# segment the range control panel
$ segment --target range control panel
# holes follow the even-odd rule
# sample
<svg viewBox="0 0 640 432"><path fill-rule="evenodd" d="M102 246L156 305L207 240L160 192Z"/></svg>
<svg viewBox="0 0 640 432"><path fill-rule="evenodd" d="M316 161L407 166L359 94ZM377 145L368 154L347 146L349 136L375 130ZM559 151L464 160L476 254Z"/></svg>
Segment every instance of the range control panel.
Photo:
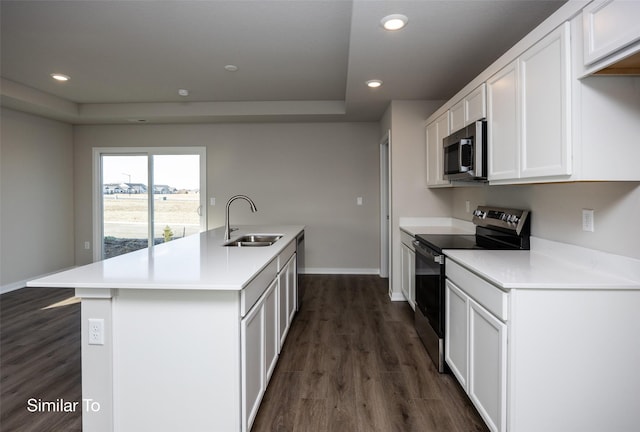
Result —
<svg viewBox="0 0 640 432"><path fill-rule="evenodd" d="M498 227L512 231L519 235L529 220L529 211L527 210L502 208L483 206L479 206L473 213L473 218L472 220L475 225L481 226Z"/></svg>

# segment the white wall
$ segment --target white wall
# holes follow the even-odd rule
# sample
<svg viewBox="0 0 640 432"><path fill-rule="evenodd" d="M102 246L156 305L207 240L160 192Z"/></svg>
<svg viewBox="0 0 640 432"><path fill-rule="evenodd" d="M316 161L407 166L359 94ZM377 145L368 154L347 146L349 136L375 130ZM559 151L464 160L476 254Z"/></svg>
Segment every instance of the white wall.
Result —
<svg viewBox="0 0 640 432"><path fill-rule="evenodd" d="M27 279L72 266L74 262L73 203L73 129L70 125L3 108L1 112L0 169L0 282L3 292L22 287Z"/></svg>
<svg viewBox="0 0 640 432"><path fill-rule="evenodd" d="M465 211L465 200L471 201L471 209L483 204L519 208L529 208L532 212L532 236L575 245L639 259L640 226L637 222L640 214L640 182L585 182L581 183L547 184L514 186L489 186L470 188L455 188L453 199L453 216L462 219L471 220L471 215ZM584 232L581 225L583 208L595 210L595 232Z"/></svg>
<svg viewBox="0 0 640 432"><path fill-rule="evenodd" d="M75 126L76 214L76 263L81 264L91 262L92 252L81 248L83 242L92 239L91 185L92 181L92 147L142 146L207 146L207 191L209 197L216 197L216 205L208 208L208 228L224 225L225 200L236 193L246 194L255 201L259 211L253 215L244 205L236 205L230 210L233 224L253 223L264 224L306 224L306 266L308 271L355 272L377 273L379 266L379 127L378 123L297 123L293 124L232 124ZM363 206L356 206L356 197L363 197Z"/></svg>
<svg viewBox="0 0 640 432"><path fill-rule="evenodd" d="M427 189L426 184L426 162L425 131L423 123L429 115L442 105L444 101L393 101L381 121L381 134L391 128L391 150L392 204L391 225L392 239L391 286L392 298L399 300L403 299L400 286L401 266L401 243L399 231L399 221L401 217L435 217L451 215L451 192L440 189Z"/></svg>

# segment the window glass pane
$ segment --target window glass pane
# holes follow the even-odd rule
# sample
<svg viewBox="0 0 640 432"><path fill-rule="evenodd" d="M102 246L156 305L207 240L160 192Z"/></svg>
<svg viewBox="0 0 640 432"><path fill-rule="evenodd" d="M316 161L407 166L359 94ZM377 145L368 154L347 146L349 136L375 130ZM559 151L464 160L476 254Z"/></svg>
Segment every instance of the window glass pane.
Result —
<svg viewBox="0 0 640 432"><path fill-rule="evenodd" d="M108 258L147 247L148 243L149 229L148 192L147 188L148 174L148 160L146 155L102 155L102 174L103 248L103 257Z"/></svg>
<svg viewBox="0 0 640 432"><path fill-rule="evenodd" d="M200 232L201 223L200 192L200 155L153 155L153 201L154 239L156 243L164 241L168 241Z"/></svg>

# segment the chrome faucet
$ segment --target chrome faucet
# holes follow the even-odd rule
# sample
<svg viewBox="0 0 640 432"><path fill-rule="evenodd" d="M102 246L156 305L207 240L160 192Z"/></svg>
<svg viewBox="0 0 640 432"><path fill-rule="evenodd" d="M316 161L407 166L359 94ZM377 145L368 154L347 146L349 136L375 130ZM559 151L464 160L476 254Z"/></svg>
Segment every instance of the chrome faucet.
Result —
<svg viewBox="0 0 640 432"><path fill-rule="evenodd" d="M226 206L225 221L225 233L224 240L226 241L230 240L230 235L232 230L229 223L229 211L231 203L237 199L243 199L250 203L252 213L253 212L257 212L257 209L253 201L248 197L244 195L235 195L230 198L227 202Z"/></svg>

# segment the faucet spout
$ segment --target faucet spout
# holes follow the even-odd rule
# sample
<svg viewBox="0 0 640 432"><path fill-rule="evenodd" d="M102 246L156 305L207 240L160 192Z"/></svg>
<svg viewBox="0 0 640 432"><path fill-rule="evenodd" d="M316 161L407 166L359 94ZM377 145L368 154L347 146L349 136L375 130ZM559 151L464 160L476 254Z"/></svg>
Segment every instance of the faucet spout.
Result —
<svg viewBox="0 0 640 432"><path fill-rule="evenodd" d="M235 195L230 198L226 203L225 218L225 230L224 241L230 240L230 235L232 230L230 226L229 219L229 212L230 206L232 202L238 199L244 199L250 204L251 212L258 212L254 202L248 197L244 195Z"/></svg>

